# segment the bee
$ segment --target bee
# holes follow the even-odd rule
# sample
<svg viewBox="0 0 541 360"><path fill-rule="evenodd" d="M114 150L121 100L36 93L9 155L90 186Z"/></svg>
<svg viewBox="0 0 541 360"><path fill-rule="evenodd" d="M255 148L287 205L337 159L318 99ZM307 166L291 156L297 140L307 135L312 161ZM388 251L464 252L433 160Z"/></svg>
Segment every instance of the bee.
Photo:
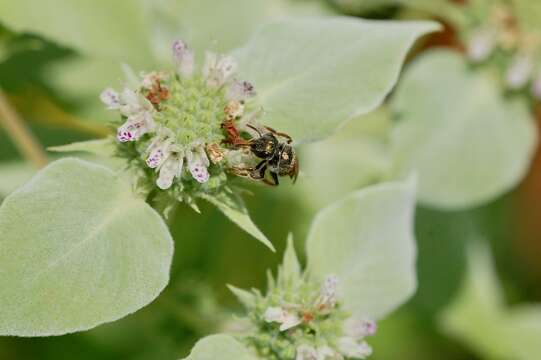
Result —
<svg viewBox="0 0 541 360"><path fill-rule="evenodd" d="M237 175L249 177L250 179L263 182L268 185L275 186L279 185L279 177L284 176L288 176L295 182L298 176L299 168L299 161L296 152L292 145L292 138L288 135L277 131L269 127L264 127L268 132L263 134L259 129L251 125L246 125L258 133L259 137L253 139L247 140L242 139L239 134L238 138L230 139L231 143L237 143L239 147L245 146L249 148L252 154L261 160L255 167L242 169L238 168L234 170ZM270 180L265 176L268 170L272 180ZM287 139L285 142L280 142L279 138ZM238 131L235 127L236 135L238 135Z"/></svg>

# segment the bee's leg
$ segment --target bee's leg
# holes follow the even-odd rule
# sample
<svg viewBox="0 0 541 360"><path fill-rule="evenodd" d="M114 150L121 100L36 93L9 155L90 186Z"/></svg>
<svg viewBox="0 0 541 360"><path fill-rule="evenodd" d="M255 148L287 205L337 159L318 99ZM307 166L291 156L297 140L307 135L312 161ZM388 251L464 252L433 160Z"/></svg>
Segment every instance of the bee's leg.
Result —
<svg viewBox="0 0 541 360"><path fill-rule="evenodd" d="M286 139L288 144L291 144L293 140L289 135L285 133L279 132L270 127L266 126L265 127L266 129L275 135L282 137Z"/></svg>
<svg viewBox="0 0 541 360"><path fill-rule="evenodd" d="M263 180L265 177L265 173L267 169L267 160L263 160L254 167L251 171L252 176L251 177L255 180Z"/></svg>
<svg viewBox="0 0 541 360"><path fill-rule="evenodd" d="M278 176L275 172L270 172L271 176L274 181L274 185L277 186L279 185L279 181Z"/></svg>

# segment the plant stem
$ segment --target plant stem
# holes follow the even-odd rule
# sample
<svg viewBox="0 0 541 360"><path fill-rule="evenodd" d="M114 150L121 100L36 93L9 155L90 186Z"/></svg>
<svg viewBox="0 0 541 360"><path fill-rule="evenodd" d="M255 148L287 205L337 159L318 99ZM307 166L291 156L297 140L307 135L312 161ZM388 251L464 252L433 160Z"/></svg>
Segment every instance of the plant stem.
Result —
<svg viewBox="0 0 541 360"><path fill-rule="evenodd" d="M0 88L0 123L6 130L12 140L23 156L37 168L43 168L48 162L46 154L43 148L36 139L25 124L23 120L11 105L2 90Z"/></svg>

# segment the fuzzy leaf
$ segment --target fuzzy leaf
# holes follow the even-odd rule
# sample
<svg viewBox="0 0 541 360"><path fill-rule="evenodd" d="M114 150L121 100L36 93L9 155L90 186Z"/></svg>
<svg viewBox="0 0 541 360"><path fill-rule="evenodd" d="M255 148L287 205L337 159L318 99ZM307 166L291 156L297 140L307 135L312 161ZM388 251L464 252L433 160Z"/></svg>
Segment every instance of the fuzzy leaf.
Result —
<svg viewBox="0 0 541 360"><path fill-rule="evenodd" d="M255 304L255 296L252 292L238 288L234 286L230 285L228 285L228 289L236 296L238 300L244 307L248 308L252 308Z"/></svg>
<svg viewBox="0 0 541 360"><path fill-rule="evenodd" d="M246 347L232 337L227 335L220 334L218 335L212 335L202 339L196 343L189 356L183 360L214 360L218 359L223 360L257 360L256 356L251 354Z"/></svg>
<svg viewBox="0 0 541 360"><path fill-rule="evenodd" d="M102 139L85 141L68 144L60 146L49 147L47 150L55 152L84 152L92 154L99 156L108 157L113 157L115 154L115 149L113 140L109 138L105 138L107 139Z"/></svg>
<svg viewBox="0 0 541 360"><path fill-rule="evenodd" d="M313 221L307 240L308 273L320 281L330 275L336 275L339 280L339 291L345 307L357 316L380 318L401 304L413 294L416 288L415 264L416 250L413 232L413 216L415 204L415 187L412 180L404 182L395 182L372 186L356 192L320 211Z"/></svg>
<svg viewBox="0 0 541 360"><path fill-rule="evenodd" d="M340 125L354 117L371 111L378 107L396 83L407 52L418 37L439 28L435 22L395 22L371 21L342 17L330 17L315 19L290 19L264 26L243 48L234 53L240 64L239 69L241 77L254 83L258 93L258 98L266 113L265 123L279 130L289 133L297 142L314 141L328 136L335 132Z"/></svg>
<svg viewBox="0 0 541 360"><path fill-rule="evenodd" d="M249 234L261 242L274 252L275 248L267 238L257 227L253 222L240 198L236 197L235 198L231 197L226 194L213 195L205 194L201 194L200 197L206 200L215 206L229 218L233 222Z"/></svg>
<svg viewBox="0 0 541 360"><path fill-rule="evenodd" d="M119 319L147 305L159 294L169 281L169 270L173 253L173 242L165 224L156 212L142 200L135 198L129 185L122 182L107 168L77 159L63 159L53 163L36 175L31 181L8 196L0 208L0 289L0 335L41 336L57 335L89 329L101 324Z"/></svg>
<svg viewBox="0 0 541 360"><path fill-rule="evenodd" d="M407 71L391 105L398 122L393 134L392 149L398 177L416 170L419 177L419 199L423 204L444 209L461 209L480 205L494 199L515 186L523 177L529 166L537 141L534 121L527 105L517 98L504 98L501 89L492 74L469 69L461 55L448 51L438 50L426 54Z"/></svg>

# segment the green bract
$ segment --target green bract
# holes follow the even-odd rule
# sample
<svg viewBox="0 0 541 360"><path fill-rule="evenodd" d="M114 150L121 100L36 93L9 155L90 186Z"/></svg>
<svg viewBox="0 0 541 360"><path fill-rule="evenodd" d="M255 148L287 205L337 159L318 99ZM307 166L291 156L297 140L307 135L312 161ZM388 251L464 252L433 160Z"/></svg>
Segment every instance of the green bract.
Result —
<svg viewBox="0 0 541 360"><path fill-rule="evenodd" d="M339 126L356 116L370 112L378 107L396 83L407 52L418 37L438 29L438 25L430 22L380 22L341 17L334 18L295 20L286 20L265 26L242 48L234 53L240 64L239 70L243 77L251 80L257 89L259 101L266 113L265 123L290 134L298 143L319 140L333 134Z"/></svg>
<svg viewBox="0 0 541 360"><path fill-rule="evenodd" d="M133 195L130 185L119 180L113 172L101 166L75 159L64 159L56 162L40 172L28 183L7 197L0 208L0 260L2 267L0 274L0 301L0 335L35 336L57 335L89 329L103 323L119 319L150 303L169 282L169 269L173 253L173 242L163 221L146 203Z"/></svg>
<svg viewBox="0 0 541 360"><path fill-rule="evenodd" d="M477 243L469 248L468 275L457 297L441 316L441 325L445 331L473 349L483 358L496 359L508 359L529 360L541 358L541 345L539 341L541 337L541 304L534 304L515 306L511 308L506 305L503 292L497 277L488 247L484 244Z"/></svg>
<svg viewBox="0 0 541 360"><path fill-rule="evenodd" d="M461 209L486 203L512 188L521 180L528 168L537 140L534 122L526 103L518 98L504 98L492 73L471 71L460 54L442 50L429 52L413 64L406 74L391 104L397 122L393 133L392 148L396 174L401 175L416 171L419 176L419 200L424 204L443 209Z"/></svg>
<svg viewBox="0 0 541 360"><path fill-rule="evenodd" d="M346 308L354 313L378 319L392 311L414 293L416 288L415 269L416 249L413 232L413 213L415 205L415 194L413 180L402 183L386 183L366 188L350 195L321 211L315 218L307 240L308 273L317 279L321 279L328 274L334 274L341 280L343 288L342 294Z"/></svg>
<svg viewBox="0 0 541 360"><path fill-rule="evenodd" d="M226 349L223 359L247 358L273 360L315 359L366 358L372 351L365 338L374 334L376 329L374 319L380 319L405 301L415 291L415 245L412 232L413 214L415 204L414 183L410 181L387 183L367 188L354 193L322 210L314 219L307 242L307 253L308 265L306 271L302 272L290 237L282 265L279 269L276 280L270 275L267 294L263 295L257 290L247 291L229 287L247 309L247 321L252 325L240 335L232 336L219 335L206 338L198 343L186 360L211 359L217 356L217 352ZM246 347L238 347L242 342Z"/></svg>

